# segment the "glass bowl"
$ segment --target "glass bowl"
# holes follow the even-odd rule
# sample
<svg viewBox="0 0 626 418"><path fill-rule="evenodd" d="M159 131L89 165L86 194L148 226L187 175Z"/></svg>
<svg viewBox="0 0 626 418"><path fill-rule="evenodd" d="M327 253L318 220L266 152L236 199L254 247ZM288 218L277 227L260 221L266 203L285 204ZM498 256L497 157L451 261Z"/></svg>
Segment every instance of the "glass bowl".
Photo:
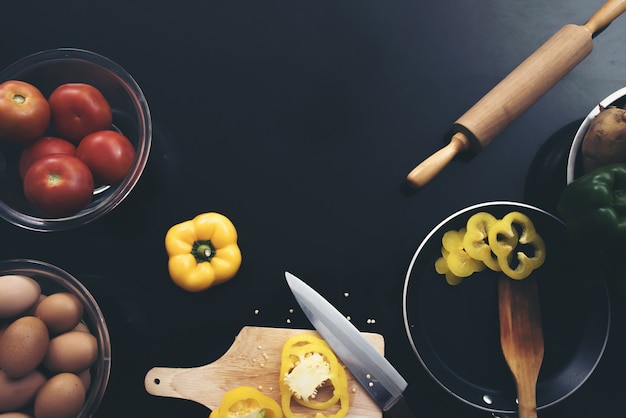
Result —
<svg viewBox="0 0 626 418"><path fill-rule="evenodd" d="M27 229L43 232L64 230L84 225L101 217L113 210L128 196L139 180L147 163L152 141L152 125L150 111L142 90L130 74L118 64L105 57L89 51L69 48L63 48L39 52L21 59L0 72L0 83L9 80L21 80L35 85L47 99L54 89L63 83L85 83L93 85L101 91L111 106L113 116L112 129L117 130L125 135L135 147L136 155L133 166L123 182L115 186L98 186L94 191L92 201L79 212L71 216L56 218L49 217L35 210L25 198L18 168L19 157L25 145L0 144L0 216L9 222Z"/></svg>
<svg viewBox="0 0 626 418"><path fill-rule="evenodd" d="M67 272L53 265L41 261L24 259L0 260L0 276L7 275L23 275L33 279L39 283L42 294L47 295L58 292L70 292L82 302L84 310L82 321L96 338L98 345L98 358L90 370L91 374L91 383L82 408L77 418L88 418L94 415L105 393L109 379L111 367L111 347L107 325L103 315L96 301L87 289L83 286L79 280Z"/></svg>
<svg viewBox="0 0 626 418"><path fill-rule="evenodd" d="M567 183L568 185L583 174L582 163L582 154L581 150L583 140L594 118L600 111L600 106L607 107L612 105L622 107L626 104L626 86L612 93L601 101L590 111L581 124L576 133L572 142L568 156L566 172Z"/></svg>

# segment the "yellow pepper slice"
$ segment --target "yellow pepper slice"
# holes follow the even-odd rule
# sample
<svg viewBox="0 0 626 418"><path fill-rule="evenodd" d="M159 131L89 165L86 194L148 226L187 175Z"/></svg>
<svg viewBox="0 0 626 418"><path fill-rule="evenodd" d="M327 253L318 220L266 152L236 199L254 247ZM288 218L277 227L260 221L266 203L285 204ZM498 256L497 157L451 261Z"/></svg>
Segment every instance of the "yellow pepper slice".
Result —
<svg viewBox="0 0 626 418"><path fill-rule="evenodd" d="M491 228L499 219L487 212L478 212L469 218L466 225L466 232L463 238L463 246L466 252L473 258L481 261L490 269L494 271L501 271L498 261L489 244L488 237L488 232Z"/></svg>
<svg viewBox="0 0 626 418"><path fill-rule="evenodd" d="M541 236L537 233L534 225L529 217L519 212L510 212L490 228L488 238L492 250L497 257L498 263L503 272L509 277L513 279L520 280L529 276L533 270L537 269L544 263L546 254L545 244ZM533 246L533 254L529 256L523 251L519 251L515 252L518 244ZM518 233L516 227L521 228L521 233ZM516 262L515 266L511 265Z"/></svg>
<svg viewBox="0 0 626 418"><path fill-rule="evenodd" d="M484 270L485 265L482 261L472 258L466 251L463 245L463 239L466 233L466 229L462 227L459 231L451 230L443 234L442 241L443 248L448 252L447 257L442 251L443 257L446 261L449 271L456 276L462 278L470 276L474 273Z"/></svg>
<svg viewBox="0 0 626 418"><path fill-rule="evenodd" d="M438 274L444 275L446 280L448 284L452 285L456 285L460 283L463 279L463 277L459 277L454 274L450 270L448 266L447 259L449 252L443 246L441 249L442 256L437 259L435 263L435 269Z"/></svg>
<svg viewBox="0 0 626 418"><path fill-rule="evenodd" d="M292 409L292 400L301 405L318 411L328 409L339 402L341 407L333 414L326 415L321 412L316 413L315 418L341 418L346 415L349 407L349 395L347 381L347 374L331 349L325 341L311 334L304 333L295 335L285 342L282 352L279 384L281 395L282 410L287 418L296 418L296 414ZM317 388L329 383L332 385L332 395L325 400L316 400Z"/></svg>
<svg viewBox="0 0 626 418"><path fill-rule="evenodd" d="M209 418L282 418L282 411L280 405L271 398L265 395L255 388L245 386L241 386L230 390L223 396L219 407L215 409L210 413Z"/></svg>
<svg viewBox="0 0 626 418"><path fill-rule="evenodd" d="M165 239L165 247L169 257L168 266L169 273L173 281L180 287L188 291L195 292L204 290L213 285L222 283L234 277L240 267L242 259L241 252L237 244L237 232L232 222L222 214L211 212L198 215L192 219L173 226L168 230Z"/></svg>

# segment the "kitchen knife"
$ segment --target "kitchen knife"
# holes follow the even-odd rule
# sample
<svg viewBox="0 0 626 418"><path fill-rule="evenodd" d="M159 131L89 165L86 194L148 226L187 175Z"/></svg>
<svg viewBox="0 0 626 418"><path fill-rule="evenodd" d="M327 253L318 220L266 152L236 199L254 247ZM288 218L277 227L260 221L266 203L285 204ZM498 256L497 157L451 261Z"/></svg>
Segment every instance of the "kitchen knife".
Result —
<svg viewBox="0 0 626 418"><path fill-rule="evenodd" d="M402 394L408 384L389 362L364 338L356 327L324 298L309 286L289 272L284 272L287 282L299 305L316 330L329 345L337 356L350 371L355 378L366 390L383 412L392 417L414 417L407 404Z"/></svg>
<svg viewBox="0 0 626 418"><path fill-rule="evenodd" d="M477 153L485 147L511 123L523 113L586 57L591 53L593 46L593 37L623 13L626 9L626 0L607 0L584 25L566 24L499 83L454 123L453 128L454 134L447 145L429 157L412 170L407 176L408 183L416 188L421 188L433 178L450 162L459 154L466 151Z"/></svg>

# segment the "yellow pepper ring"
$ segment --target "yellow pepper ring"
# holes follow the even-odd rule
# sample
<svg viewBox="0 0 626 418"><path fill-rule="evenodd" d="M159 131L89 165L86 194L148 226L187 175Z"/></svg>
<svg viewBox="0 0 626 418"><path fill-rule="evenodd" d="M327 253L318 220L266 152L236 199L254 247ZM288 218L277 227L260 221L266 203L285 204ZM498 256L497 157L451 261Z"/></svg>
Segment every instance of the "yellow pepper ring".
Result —
<svg viewBox="0 0 626 418"><path fill-rule="evenodd" d="M482 261L472 258L466 251L463 245L463 240L466 233L466 229L462 227L459 231L453 230L445 232L442 238L442 243L443 247L448 253L446 254L442 251L443 256L447 263L449 271L455 276L461 278L470 276L474 273L484 270L485 265Z"/></svg>
<svg viewBox="0 0 626 418"><path fill-rule="evenodd" d="M466 224L466 232L463 238L463 246L468 254L473 258L482 261L490 269L494 271L501 271L497 258L493 253L488 240L488 232L491 228L499 219L487 212L478 212L470 217Z"/></svg>
<svg viewBox="0 0 626 418"><path fill-rule="evenodd" d="M447 258L449 253L443 246L441 249L442 256L437 259L435 263L435 269L438 274L444 275L446 280L448 284L452 285L456 285L460 283L464 279L455 275L450 270L448 266Z"/></svg>
<svg viewBox="0 0 626 418"><path fill-rule="evenodd" d="M223 396L219 406L210 413L209 418L231 418L262 410L265 414L265 418L282 418L282 411L279 404L271 398L261 393L258 389L246 386L241 386L230 390Z"/></svg>
<svg viewBox="0 0 626 418"><path fill-rule="evenodd" d="M299 344L308 344L315 343L328 344L323 340L315 336L316 335L303 333L302 334L298 334L291 337L284 343L283 347L283 351L288 349Z"/></svg>
<svg viewBox="0 0 626 418"><path fill-rule="evenodd" d="M510 212L498 222L493 225L489 231L489 240L492 250L497 257L499 265L504 273L509 277L513 279L520 280L529 276L533 270L537 269L545 262L546 250L544 241L538 233L529 217L519 212ZM534 253L531 258L522 251L514 252L518 243L524 245L531 244L534 248ZM517 257L517 266L514 268L510 265L515 254ZM519 237L515 226L517 225L521 230Z"/></svg>
<svg viewBox="0 0 626 418"><path fill-rule="evenodd" d="M340 401L340 409L335 413L326 418L342 418L347 414L349 407L349 396L347 384L347 376L345 371L337 359L334 353L325 341L311 334L302 333L304 334L298 334L288 339L283 346L282 352L279 384L281 393L281 402L284 415L288 418L298 418L291 408L291 400L293 399L298 403L303 406L318 410L326 409ZM319 353L329 362L330 378L334 388L333 393L333 397L326 401L321 402L317 401L299 399L293 396L290 388L285 382L283 377L295 367L295 362L301 359L304 355L311 353ZM318 412L315 417L318 418L327 417L323 414Z"/></svg>
<svg viewBox="0 0 626 418"><path fill-rule="evenodd" d="M333 383L334 388L333 395L334 402L330 403L330 399L323 402L314 401L314 400L305 401L296 397L294 400L299 404L303 406L318 410L324 410L340 401L341 406L338 412L328 417L329 418L338 418L342 417L347 413L349 402L348 396L347 377L345 370L342 367L337 370L337 377ZM315 415L316 417L325 415L319 413Z"/></svg>
<svg viewBox="0 0 626 418"><path fill-rule="evenodd" d="M294 400L301 405L314 409L323 410L328 408L336 403L340 399L342 388L340 374L339 372L343 370L336 357L329 347L327 346L315 343L305 345L292 347L290 351L292 356L295 356L298 360L307 354L318 353L322 355L329 364L330 368L330 381L333 386L333 396L324 401L320 401L313 399L306 400L295 397Z"/></svg>

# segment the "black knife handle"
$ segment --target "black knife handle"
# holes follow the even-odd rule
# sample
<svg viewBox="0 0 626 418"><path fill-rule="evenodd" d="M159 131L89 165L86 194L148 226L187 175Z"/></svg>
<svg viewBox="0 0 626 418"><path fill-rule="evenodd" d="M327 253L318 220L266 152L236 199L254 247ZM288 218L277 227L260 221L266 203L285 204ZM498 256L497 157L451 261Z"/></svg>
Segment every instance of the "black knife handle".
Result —
<svg viewBox="0 0 626 418"><path fill-rule="evenodd" d="M404 397L400 396L391 406L387 408L384 412L385 417L390 418L417 418L410 409Z"/></svg>

